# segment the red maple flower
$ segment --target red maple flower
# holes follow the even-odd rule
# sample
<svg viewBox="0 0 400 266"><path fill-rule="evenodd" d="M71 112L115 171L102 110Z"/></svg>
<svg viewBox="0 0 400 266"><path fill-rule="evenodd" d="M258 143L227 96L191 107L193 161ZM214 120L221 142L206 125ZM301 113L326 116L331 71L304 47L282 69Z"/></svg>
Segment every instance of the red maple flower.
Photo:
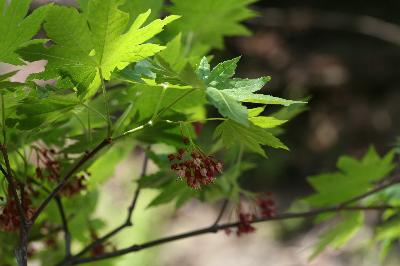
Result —
<svg viewBox="0 0 400 266"><path fill-rule="evenodd" d="M211 156L206 155L201 152L197 150L193 150L190 154L190 157L186 155L189 153L184 149L179 149L177 154L169 154L168 158L171 162L171 170L175 171L180 178L185 179L189 187L197 189L203 185L207 185L211 183L215 180L215 175L222 173L222 164L216 160Z"/></svg>
<svg viewBox="0 0 400 266"><path fill-rule="evenodd" d="M14 232L20 229L21 222L21 218L18 209L16 201L13 199L8 199L1 212L0 217L0 230L7 232ZM24 194L23 199L22 206L24 213L25 218L28 220L32 218L34 211L31 200L29 199L28 194Z"/></svg>
<svg viewBox="0 0 400 266"><path fill-rule="evenodd" d="M274 216L276 212L276 210L275 203L271 197L271 193L267 193L268 198L265 198L261 197L257 199L257 204L261 212L261 216L263 217L270 218Z"/></svg>
<svg viewBox="0 0 400 266"><path fill-rule="evenodd" d="M253 221L255 217L254 215L250 213L246 213L240 212L238 216L239 216L239 223L237 227L237 233L236 231L237 236L239 236L243 234L246 234L251 233L255 231L255 228L251 225L252 219Z"/></svg>

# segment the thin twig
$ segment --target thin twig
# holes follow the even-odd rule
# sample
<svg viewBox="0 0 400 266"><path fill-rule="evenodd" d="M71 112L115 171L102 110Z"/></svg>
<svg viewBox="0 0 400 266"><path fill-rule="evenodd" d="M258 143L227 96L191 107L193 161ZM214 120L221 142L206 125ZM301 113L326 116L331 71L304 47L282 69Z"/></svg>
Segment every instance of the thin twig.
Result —
<svg viewBox="0 0 400 266"><path fill-rule="evenodd" d="M223 202L222 206L216 220L213 225L213 226L217 226L220 221L222 218L224 214L229 202L228 199L225 199Z"/></svg>
<svg viewBox="0 0 400 266"><path fill-rule="evenodd" d="M153 121L159 118L162 114L168 110L179 101L187 96L193 92L197 90L197 88L194 88L189 90L177 98L172 102L161 110L160 111L157 115L156 119L153 120Z"/></svg>
<svg viewBox="0 0 400 266"><path fill-rule="evenodd" d="M60 215L62 223L63 233L64 231L65 250L65 257L67 258L71 256L71 236L68 225L68 221L66 217L65 211L63 206L62 201L60 197L56 196L55 199Z"/></svg>
<svg viewBox="0 0 400 266"><path fill-rule="evenodd" d="M130 206L129 204L126 220L120 225L103 236L97 239L88 245L73 257L80 257L98 245L105 242L108 239L112 237L118 233L122 230L133 225L132 220L132 215L136 205L141 189L139 185L138 185L135 190ZM142 166L140 177L142 177L146 175L148 163L148 156L145 154Z"/></svg>
<svg viewBox="0 0 400 266"><path fill-rule="evenodd" d="M5 163L6 169L6 173L5 177L7 181L9 186L9 190L11 190L11 193L16 203L18 213L21 220L20 227L20 233L19 237L20 237L19 243L15 250L15 255L17 262L19 266L27 266L27 257L28 235L28 231L29 225L26 219L22 201L20 199L17 192L17 185L16 185L9 159L6 144L0 145L0 147Z"/></svg>
<svg viewBox="0 0 400 266"><path fill-rule="evenodd" d="M18 195L17 190L17 186L15 182L15 180L13 176L8 154L7 148L5 144L1 145L0 143L0 148L3 155L4 160L6 168L6 169L5 173L3 168L2 170L2 174L3 173L9 185L12 195L14 198L16 202L17 208L23 225L25 226L26 224L26 219L24 213L23 207Z"/></svg>
<svg viewBox="0 0 400 266"><path fill-rule="evenodd" d="M1 164L0 165L0 170L4 176L6 178L7 178L7 174L5 170Z"/></svg>
<svg viewBox="0 0 400 266"><path fill-rule="evenodd" d="M395 176L391 178L391 181L381 185L360 195L354 197L342 203L341 206L347 206L366 198L372 195L389 187L400 183L400 178L397 176Z"/></svg>
<svg viewBox="0 0 400 266"><path fill-rule="evenodd" d="M149 248L167 243L209 233L214 233L229 228L236 227L241 223L237 222L227 223L215 226L214 225L201 229L191 231L151 241L138 245L133 245L129 247L115 251L91 257L69 260L64 265L75 265L93 262L112 258ZM306 212L292 213L281 214L274 217L254 219L251 223L256 223L291 219L312 217L324 213L344 211L356 211L379 210L385 210L389 209L400 208L388 205L384 205L382 206L372 206L366 207L362 206L344 207L337 206L333 207L318 209Z"/></svg>

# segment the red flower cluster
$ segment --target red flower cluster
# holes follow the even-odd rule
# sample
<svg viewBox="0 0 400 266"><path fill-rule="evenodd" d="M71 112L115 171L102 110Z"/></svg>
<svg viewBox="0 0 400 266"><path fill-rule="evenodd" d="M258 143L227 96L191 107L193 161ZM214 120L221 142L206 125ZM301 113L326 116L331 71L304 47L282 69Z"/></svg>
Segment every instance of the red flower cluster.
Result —
<svg viewBox="0 0 400 266"><path fill-rule="evenodd" d="M63 196L70 197L80 193L81 191L86 190L87 186L85 183L86 177L85 175L79 175L81 176L76 176L71 180L60 190L59 194ZM87 173L85 174L89 175L91 174Z"/></svg>
<svg viewBox="0 0 400 266"><path fill-rule="evenodd" d="M46 179L50 181L55 182L59 181L61 177L60 174L61 165L59 161L56 157L57 154L55 150L51 149L41 148L43 149L38 149L37 157L37 161L36 176L42 180ZM73 196L86 189L87 187L84 181L86 180L86 176L91 176L87 172L86 175L82 175L73 177L71 179L61 190L59 194L63 196L69 197ZM40 168L42 164L43 168Z"/></svg>
<svg viewBox="0 0 400 266"><path fill-rule="evenodd" d="M51 181L56 181L59 179L60 175L60 164L54 157L56 153L55 150L51 149L50 150L43 148L45 149L39 149L37 155L37 162L36 175L41 179L47 179ZM40 164L44 165L44 169L45 171L39 166Z"/></svg>
<svg viewBox="0 0 400 266"><path fill-rule="evenodd" d="M271 197L272 195L271 193L267 193L267 198L263 197L258 198L257 200L257 204L261 212L261 216L263 217L270 218L274 216L276 212L276 210L275 203Z"/></svg>
<svg viewBox="0 0 400 266"><path fill-rule="evenodd" d="M0 215L0 228L2 231L9 232L13 232L17 231L20 227L21 223L20 214L18 210L17 204L15 200L13 199L8 199L6 205L5 204ZM31 201L28 197L28 195L24 195L23 200L23 208L26 219L31 219L34 212L34 210L31 205Z"/></svg>
<svg viewBox="0 0 400 266"><path fill-rule="evenodd" d="M106 253L107 249L110 249L114 251L116 250L116 247L110 242L103 242L96 245L92 248L90 252L92 256L98 256L103 254ZM97 240L98 240L98 236L96 232L92 230L91 231L91 238L93 242Z"/></svg>
<svg viewBox="0 0 400 266"><path fill-rule="evenodd" d="M171 170L175 171L180 178L185 179L189 187L197 189L203 185L207 185L213 182L216 174L222 173L222 164L214 159L212 156L205 155L199 151L195 150L192 151L189 157L187 150L183 149L179 149L177 154L169 154L168 158L171 163Z"/></svg>
<svg viewBox="0 0 400 266"><path fill-rule="evenodd" d="M256 200L256 204L255 213L247 212L243 211L242 205L239 203L237 211L238 219L238 223L236 233L237 236L254 232L255 228L252 226L252 222L258 217L263 218L270 218L274 216L276 212L275 203L272 198L272 193L267 193L265 197L260 197ZM230 228L226 229L225 228L225 232L228 236L232 232ZM261 215L255 215L259 213Z"/></svg>
<svg viewBox="0 0 400 266"><path fill-rule="evenodd" d="M251 233L255 231L255 229L251 224L251 222L255 219L255 215L254 214L246 213L239 213L239 223L237 227L237 233L236 231L237 236L239 236L243 234L246 234Z"/></svg>

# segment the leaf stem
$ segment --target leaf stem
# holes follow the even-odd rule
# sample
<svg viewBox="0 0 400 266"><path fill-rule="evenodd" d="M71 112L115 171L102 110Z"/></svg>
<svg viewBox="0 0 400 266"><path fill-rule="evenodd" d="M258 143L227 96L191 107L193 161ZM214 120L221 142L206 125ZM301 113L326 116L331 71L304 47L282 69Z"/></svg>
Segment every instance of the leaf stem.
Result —
<svg viewBox="0 0 400 266"><path fill-rule="evenodd" d="M157 115L164 97L166 92L168 88L168 84L162 84L162 89L161 94L158 101L152 117L150 120L150 122L151 120L153 124L154 123L156 118L158 117Z"/></svg>
<svg viewBox="0 0 400 266"><path fill-rule="evenodd" d="M208 121L225 121L229 119L223 118L206 118L204 119L195 120L181 121L164 120L160 120L160 121L168 123L174 123L178 124L187 123L192 123Z"/></svg>
<svg viewBox="0 0 400 266"><path fill-rule="evenodd" d="M106 118L107 124L107 132L108 132L107 136L109 137L112 135L111 124L112 126L111 119L109 104L108 95L107 95L105 83L101 67L98 68L98 69L101 81L102 92L103 94L105 107L106 111L107 119Z"/></svg>
<svg viewBox="0 0 400 266"><path fill-rule="evenodd" d="M99 115L103 120L107 122L108 120L106 116L105 116L100 112L94 108L89 105L82 102L81 101L81 105L88 109L89 110Z"/></svg>
<svg viewBox="0 0 400 266"><path fill-rule="evenodd" d="M65 251L65 257L67 258L71 256L71 236L68 225L68 221L66 217L65 211L63 206L62 201L60 197L56 196L55 199L60 215L62 224L63 231L64 231Z"/></svg>
<svg viewBox="0 0 400 266"><path fill-rule="evenodd" d="M216 220L213 225L216 226L217 226L220 221L222 218L225 212L228 205L229 201L228 199L224 199L222 206Z"/></svg>
<svg viewBox="0 0 400 266"><path fill-rule="evenodd" d="M186 92L177 98L167 106L160 111L156 116L157 118L161 116L162 114L168 110L173 106L179 101L190 94L198 89L199 88L195 88L191 89Z"/></svg>

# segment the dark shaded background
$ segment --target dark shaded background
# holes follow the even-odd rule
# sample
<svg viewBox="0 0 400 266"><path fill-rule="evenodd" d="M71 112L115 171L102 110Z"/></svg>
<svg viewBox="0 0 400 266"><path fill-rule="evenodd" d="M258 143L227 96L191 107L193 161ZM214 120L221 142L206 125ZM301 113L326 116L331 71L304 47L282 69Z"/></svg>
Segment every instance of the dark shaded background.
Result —
<svg viewBox="0 0 400 266"><path fill-rule="evenodd" d="M226 41L227 51L218 54L221 58L243 55L240 66L240 75L248 77L271 75L272 80L264 91L277 96L292 98L312 97L309 103L309 110L298 117L288 124L282 139L291 148L291 152L269 151L270 159L266 161L260 159L259 167L247 173L242 179L243 185L254 190L262 190L281 191L282 196L286 199L308 193L310 189L305 182L306 176L334 170L337 158L344 154L361 156L372 143L382 154L394 145L398 131L400 104L400 30L399 1L280 1L261 1L255 6L261 16L246 23L254 33L253 37L230 38Z"/></svg>

